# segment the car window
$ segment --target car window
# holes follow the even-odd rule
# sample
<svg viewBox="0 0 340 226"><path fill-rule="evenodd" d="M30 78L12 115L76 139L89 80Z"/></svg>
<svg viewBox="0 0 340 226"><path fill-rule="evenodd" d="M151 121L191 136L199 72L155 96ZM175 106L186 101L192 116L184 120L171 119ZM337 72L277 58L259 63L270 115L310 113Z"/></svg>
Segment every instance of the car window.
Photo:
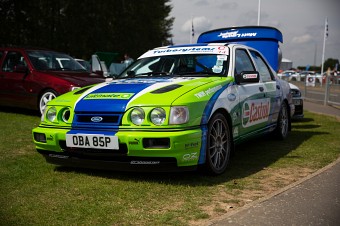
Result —
<svg viewBox="0 0 340 226"><path fill-rule="evenodd" d="M252 56L254 60L258 70L260 74L260 76L263 82L265 82L272 81L273 79L272 73L271 73L269 68L259 53L255 51L250 51Z"/></svg>
<svg viewBox="0 0 340 226"><path fill-rule="evenodd" d="M120 79L121 78L129 76L143 76L147 77L158 76L170 76L174 75L178 76L187 75L193 76L195 75L199 76L212 75L220 75L224 73L227 69L227 64L228 56L221 54L180 54L178 55L166 55L150 57L143 58L139 59L132 64L129 68L120 75Z"/></svg>
<svg viewBox="0 0 340 226"><path fill-rule="evenodd" d="M236 74L240 74L243 71L255 71L254 65L253 64L246 50L244 49L237 49L235 55L235 72Z"/></svg>
<svg viewBox="0 0 340 226"><path fill-rule="evenodd" d="M2 67L2 71L7 72L13 72L17 66L27 66L27 64L24 58L20 52L15 51L11 51L9 52L8 52L5 59Z"/></svg>
<svg viewBox="0 0 340 226"><path fill-rule="evenodd" d="M29 59L32 63L35 69L40 70L59 70L78 71L85 71L85 70L81 65L68 55L61 53L51 51L37 50L31 50L27 51L29 58Z"/></svg>

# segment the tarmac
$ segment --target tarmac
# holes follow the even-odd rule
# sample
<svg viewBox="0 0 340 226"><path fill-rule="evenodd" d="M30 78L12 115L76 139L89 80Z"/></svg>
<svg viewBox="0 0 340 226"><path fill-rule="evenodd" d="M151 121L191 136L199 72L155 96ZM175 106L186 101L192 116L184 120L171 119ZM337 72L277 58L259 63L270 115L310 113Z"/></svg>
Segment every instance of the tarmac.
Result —
<svg viewBox="0 0 340 226"><path fill-rule="evenodd" d="M284 225L294 225L303 226L305 225L340 226L340 157L336 161L305 178L282 189L268 196L244 206L239 209L226 214L210 221L207 225L212 226L226 226L230 225L237 226L244 225L242 226L273 225L277 226ZM304 100L304 110L315 113L334 116L340 121L340 106L335 106L325 105L318 103Z"/></svg>

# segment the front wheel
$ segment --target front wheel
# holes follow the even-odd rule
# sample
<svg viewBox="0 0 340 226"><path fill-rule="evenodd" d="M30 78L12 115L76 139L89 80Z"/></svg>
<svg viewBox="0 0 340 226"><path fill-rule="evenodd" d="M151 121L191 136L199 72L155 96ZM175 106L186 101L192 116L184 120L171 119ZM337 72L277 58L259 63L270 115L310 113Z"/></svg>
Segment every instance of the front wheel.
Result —
<svg viewBox="0 0 340 226"><path fill-rule="evenodd" d="M232 144L229 125L227 121L223 115L218 113L213 116L208 125L208 130L206 150L206 168L208 172L217 175L221 174L225 171L228 164L231 151Z"/></svg>
<svg viewBox="0 0 340 226"><path fill-rule="evenodd" d="M54 90L46 90L40 97L39 101L39 105L38 105L40 113L43 114L44 111L48 102L53 99L56 98L57 94Z"/></svg>
<svg viewBox="0 0 340 226"><path fill-rule="evenodd" d="M288 114L288 108L286 103L284 102L283 102L280 109L279 116L277 122L277 126L275 130L275 134L277 138L282 140L286 138L288 136L289 126L290 122Z"/></svg>

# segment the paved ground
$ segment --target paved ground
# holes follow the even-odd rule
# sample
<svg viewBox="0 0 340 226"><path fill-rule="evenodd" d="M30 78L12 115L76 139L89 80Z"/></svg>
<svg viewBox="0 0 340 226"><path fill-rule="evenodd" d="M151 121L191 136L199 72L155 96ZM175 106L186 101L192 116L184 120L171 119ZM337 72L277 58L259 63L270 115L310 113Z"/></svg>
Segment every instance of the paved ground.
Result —
<svg viewBox="0 0 340 226"><path fill-rule="evenodd" d="M269 196L245 206L234 212L232 212L212 221L208 225L220 226L229 225L237 226L238 225L249 225L253 226L260 225L319 225L340 226L340 157L338 160L306 178L291 185ZM321 104L305 101L304 105L305 109L312 112L335 116L340 120L340 108L332 106L325 106Z"/></svg>

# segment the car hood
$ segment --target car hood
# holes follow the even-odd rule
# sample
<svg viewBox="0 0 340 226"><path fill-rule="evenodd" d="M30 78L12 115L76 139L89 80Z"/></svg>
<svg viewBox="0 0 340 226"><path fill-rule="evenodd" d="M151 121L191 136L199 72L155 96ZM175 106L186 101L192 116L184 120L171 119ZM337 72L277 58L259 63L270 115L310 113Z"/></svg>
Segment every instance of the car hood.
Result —
<svg viewBox="0 0 340 226"><path fill-rule="evenodd" d="M80 72L76 71L47 71L43 73L45 74L49 74L53 76L58 77L62 79L73 83L77 86L83 87L88 85L100 83L105 81L105 78L101 76L96 74L83 71Z"/></svg>
<svg viewBox="0 0 340 226"><path fill-rule="evenodd" d="M147 79L128 79L114 80L110 82L102 83L95 86L85 88L78 91L67 94L56 99L59 105L64 101L69 103L70 98L74 100L74 110L84 112L123 112L132 107L137 106L171 106L176 100L181 99L188 100L193 98L197 99L197 95L202 95L202 88L206 92L210 94L223 87L220 85L213 85L220 83L222 77L211 77L207 78L169 78Z"/></svg>

